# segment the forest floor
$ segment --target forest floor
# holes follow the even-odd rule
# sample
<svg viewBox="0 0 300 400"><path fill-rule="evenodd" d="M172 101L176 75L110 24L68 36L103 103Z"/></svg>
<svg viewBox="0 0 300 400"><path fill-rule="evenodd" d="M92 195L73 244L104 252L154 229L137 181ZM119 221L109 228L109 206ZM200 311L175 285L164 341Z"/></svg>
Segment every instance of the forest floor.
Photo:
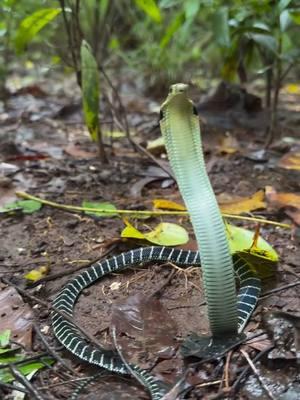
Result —
<svg viewBox="0 0 300 400"><path fill-rule="evenodd" d="M152 209L152 199L167 199L182 203L176 184L154 161L134 148L125 137L105 138L108 163L102 166L97 157L96 147L90 140L82 121L80 95L73 80L59 77L23 87L8 98L2 111L0 141L0 206L15 200L15 191L22 191L57 203L80 206L83 201L110 202L120 209ZM49 350L40 339L39 332L53 348L58 347L51 328L49 305L57 293L69 279L96 259L145 245L145 242L121 238L124 221L120 218L96 217L45 206L33 214L0 215L0 308L0 327L11 327L14 341L21 343L27 358L44 356ZM218 398L241 399L295 399L300 397L300 374L295 352L297 344L290 325L282 348L271 355L272 338L267 336L261 317L268 311L281 311L300 315L300 229L281 207L268 204L266 208L250 214L292 225L292 230L263 223L259 232L274 248L281 257L272 278L264 281L262 296L246 330L248 337L261 333L255 340L246 341L220 359L202 362L190 371L183 385L188 399L214 399ZM195 268L185 270L168 264L161 266L151 264L108 276L85 291L76 305L75 320L99 341L110 347L109 331L112 310L116 316L117 305L124 313L144 307L154 313L157 326L148 327L141 338L120 337L121 346L127 360L152 369L152 373L168 384L173 384L182 376L187 363L180 354L179 346L189 333L207 334L208 330L200 270ZM269 186L279 192L293 194L300 192L299 172L279 167L279 159L300 144L297 123L297 106L299 95L283 94L284 104L280 112L280 127L269 151L263 152L265 113L250 114L238 107L237 118L229 109L220 113L207 110L200 115L208 172L216 195L248 197ZM64 349L57 352L67 365L58 361L53 365L40 371L31 381L28 398L34 399L33 387L46 399L68 399L83 377L98 370L81 362ZM159 102L144 96L133 86L124 84L121 93L134 141L142 146L161 135L157 126ZM78 399L148 399L149 395L134 380L110 374L85 387ZM187 218L169 217L153 217L144 221L132 222L144 230L161 222L174 222L186 228L191 239L183 248L196 249L191 226ZM37 270L46 265L47 273L41 281L32 283L24 277L30 270ZM117 109L113 115L120 123L107 122L105 131L119 132L123 117ZM257 223L231 219L230 222L255 231ZM16 398L8 388L0 385L0 397L4 399ZM111 120L108 103L103 102L102 120ZM167 169L167 162L160 148L154 155ZM259 354L260 360L255 363L255 372L248 364L247 357L254 359ZM16 287L23 290L18 296L15 291ZM199 103L199 94L195 91L195 100ZM8 291L14 302L7 297Z"/></svg>

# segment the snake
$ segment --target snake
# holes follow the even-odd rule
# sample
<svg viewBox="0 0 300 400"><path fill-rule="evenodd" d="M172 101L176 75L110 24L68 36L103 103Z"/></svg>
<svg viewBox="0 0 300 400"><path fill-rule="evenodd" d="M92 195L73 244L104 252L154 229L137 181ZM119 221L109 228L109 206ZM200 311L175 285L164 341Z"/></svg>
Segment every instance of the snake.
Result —
<svg viewBox="0 0 300 400"><path fill-rule="evenodd" d="M51 317L54 334L60 343L68 350L82 360L118 374L132 374L150 393L152 400L161 400L167 392L166 387L147 371L135 364L127 363L116 351L106 349L89 341L72 321L75 304L83 290L109 274L121 271L129 267L137 266L152 262L171 262L177 265L188 266L201 266L203 283L208 312L208 316L212 338L230 337L242 332L255 307L261 290L260 279L245 260L230 253L225 226L205 167L198 116L193 102L188 98L187 91L188 85L179 83L171 86L170 91L160 110L160 125L170 163L180 191L189 214L199 248L198 252L163 246L151 246L134 249L95 263L72 279L65 285L54 299ZM236 294L236 277L240 288Z"/></svg>

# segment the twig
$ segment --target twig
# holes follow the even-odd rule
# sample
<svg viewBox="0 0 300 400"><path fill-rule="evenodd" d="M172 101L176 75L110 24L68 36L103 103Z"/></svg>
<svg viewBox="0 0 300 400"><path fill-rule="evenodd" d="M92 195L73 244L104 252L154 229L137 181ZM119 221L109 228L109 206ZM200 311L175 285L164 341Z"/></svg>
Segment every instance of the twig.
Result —
<svg viewBox="0 0 300 400"><path fill-rule="evenodd" d="M248 365L239 376L236 380L234 384L231 389L230 393L234 396L237 392L239 386L242 381L247 375L250 371L251 369L250 365ZM271 350L275 347L273 346L274 345L270 346L258 353L254 358L252 362L255 363Z"/></svg>
<svg viewBox="0 0 300 400"><path fill-rule="evenodd" d="M42 300L33 295L30 294L4 277L1 277L1 280L6 284L12 286L20 293L26 297L37 303L42 305L46 308L51 310L63 317L66 320L72 324L91 342L96 344L100 347L102 347L92 335L91 335L83 328L77 323L72 318L62 311Z"/></svg>
<svg viewBox="0 0 300 400"><path fill-rule="evenodd" d="M50 281L66 276L70 275L77 271L82 269L87 268L97 261L99 261L99 257L97 258L69 270L65 270L61 272L43 277L37 281L29 285L30 289L40 285L42 283ZM115 243L109 247L106 252L105 252L101 255L100 260L104 258L110 254L114 249L116 247L117 243Z"/></svg>
<svg viewBox="0 0 300 400"><path fill-rule="evenodd" d="M33 397L34 398L38 400L44 400L43 396L38 392L24 375L12 364L10 364L9 367L10 370L15 379L23 385Z"/></svg>
<svg viewBox="0 0 300 400"><path fill-rule="evenodd" d="M225 389L229 390L229 369L231 357L233 353L232 349L227 355L226 360L224 372L224 375Z"/></svg>
<svg viewBox="0 0 300 400"><path fill-rule="evenodd" d="M163 164L160 160L155 157L148 151L143 147L131 138L129 139L132 145L139 151L146 156L152 161L156 164L173 179L176 181L175 177L171 170L163 165Z"/></svg>
<svg viewBox="0 0 300 400"><path fill-rule="evenodd" d="M275 400L275 398L271 392L268 387L265 383L258 370L252 361L248 354L245 350L241 349L241 352L247 361L252 370L262 387L263 388L270 399Z"/></svg>
<svg viewBox="0 0 300 400"><path fill-rule="evenodd" d="M17 361L14 362L14 365L20 365L25 364L29 362L39 360L39 361L44 357L45 357L49 356L48 352L44 352L37 355L30 357L26 357L28 358ZM0 369L3 369L8 368L11 363L0 364Z"/></svg>
<svg viewBox="0 0 300 400"><path fill-rule="evenodd" d="M119 95L118 91L113 84L109 77L106 73L105 69L101 66L100 65L100 70L102 73L108 84L111 88L116 98L119 105L120 111L123 118L124 125L126 136L130 141L130 131L127 116L127 114L124 106Z"/></svg>
<svg viewBox="0 0 300 400"><path fill-rule="evenodd" d="M29 394L29 391L24 388L20 386L18 386L11 384L5 383L1 381L0 382L0 387L2 387L6 389L19 391L20 392L27 394Z"/></svg>
<svg viewBox="0 0 300 400"><path fill-rule="evenodd" d="M172 270L165 281L148 297L160 297L162 292L165 287L169 285L171 281L174 276L175 274L176 276L176 271L174 270Z"/></svg>
<svg viewBox="0 0 300 400"><path fill-rule="evenodd" d="M286 285L280 286L282 287L275 288L271 290L266 292L261 296L259 300L263 299L281 291L300 285L300 280L297 281Z"/></svg>
<svg viewBox="0 0 300 400"><path fill-rule="evenodd" d="M186 211L165 211L137 210L122 210L118 209L116 210L98 209L67 205L57 203L34 196L25 192L17 191L15 193L17 197L37 201L45 205L70 212L91 212L95 214L99 213L112 214L137 215L160 216L166 215L181 216L187 216L190 214ZM255 222L259 222L263 224L269 224L281 227L290 229L291 225L263 219L251 217L240 216L222 213L222 217L235 219L244 220Z"/></svg>
<svg viewBox="0 0 300 400"><path fill-rule="evenodd" d="M53 357L55 359L62 365L70 372L73 374L74 373L74 369L68 366L68 364L59 356L55 350L51 348L44 336L40 330L37 324L34 321L33 326L37 335L40 339L47 350Z"/></svg>

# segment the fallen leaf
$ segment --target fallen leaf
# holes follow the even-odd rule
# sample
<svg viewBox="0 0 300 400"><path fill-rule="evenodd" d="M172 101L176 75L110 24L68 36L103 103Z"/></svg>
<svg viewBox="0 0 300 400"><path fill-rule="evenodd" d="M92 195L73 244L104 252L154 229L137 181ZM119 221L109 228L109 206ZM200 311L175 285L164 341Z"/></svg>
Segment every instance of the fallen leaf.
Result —
<svg viewBox="0 0 300 400"><path fill-rule="evenodd" d="M266 208L266 204L264 200L264 192L265 191L261 190L249 197L234 197L224 200L224 194L222 200L222 195L218 197L218 202L222 213L232 214L236 215L253 211L254 210Z"/></svg>
<svg viewBox="0 0 300 400"><path fill-rule="evenodd" d="M43 205L39 202L34 200L17 200L17 201L7 204L4 207L4 209L8 210L13 209L22 209L22 212L25 214L31 214L39 210L42 206Z"/></svg>
<svg viewBox="0 0 300 400"><path fill-rule="evenodd" d="M94 152L92 152L86 151L80 148L79 146L72 143L65 147L64 152L69 155L75 158L82 159L87 159L94 158L98 155Z"/></svg>
<svg viewBox="0 0 300 400"><path fill-rule="evenodd" d="M39 280L48 274L50 270L49 266L41 266L40 268L31 270L26 274L23 276L28 280L35 282Z"/></svg>
<svg viewBox="0 0 300 400"><path fill-rule="evenodd" d="M291 151L283 156L279 161L278 164L278 166L289 170L296 170L300 171L300 151Z"/></svg>
<svg viewBox="0 0 300 400"><path fill-rule="evenodd" d="M10 329L6 329L0 332L0 347L3 348L7 346L8 346L11 333L11 331Z"/></svg>
<svg viewBox="0 0 300 400"><path fill-rule="evenodd" d="M0 316L0 322L1 330L9 329L11 332L11 338L19 343L24 345L27 349L31 347L32 337L32 325L33 315L31 309L28 304L24 303L22 298L13 287L1 288L0 286L0 307L1 311Z"/></svg>
<svg viewBox="0 0 300 400"><path fill-rule="evenodd" d="M257 273L263 279L273 276L275 271L275 266L279 259L277 252L273 248L273 247L260 236L253 232L244 228L238 227L230 224L226 224L226 229L230 250L232 254L240 259L244 259Z"/></svg>
<svg viewBox="0 0 300 400"><path fill-rule="evenodd" d="M118 215L117 213L109 212L104 212L107 211L115 211L116 207L112 204L107 202L95 202L83 201L82 203L82 207L95 209L95 212L87 211L85 211L85 214L94 216L99 217L114 217Z"/></svg>
<svg viewBox="0 0 300 400"><path fill-rule="evenodd" d="M290 193L281 192L277 192L274 188L270 186L266 186L265 191L266 197L269 203L270 201L271 205L273 205L281 207L290 206L297 208L300 208L300 194Z"/></svg>
<svg viewBox="0 0 300 400"><path fill-rule="evenodd" d="M115 138L113 139L121 138L126 136L126 133L122 131L114 131L104 130L103 132L103 136L110 138Z"/></svg>
<svg viewBox="0 0 300 400"><path fill-rule="evenodd" d="M18 369L22 375L26 376L27 380L31 375L31 377L39 370L43 368L47 365L51 366L54 362L54 360L49 357L44 357L39 361L28 361L27 364L25 360L24 360L24 364L18 365ZM2 368L4 369L0 369L0 381L7 383L12 382L16 379L15 378L11 373L9 369L10 368ZM25 357L16 355L11 359L10 360L3 358L3 363L8 364L6 363L11 363L22 360Z"/></svg>
<svg viewBox="0 0 300 400"><path fill-rule="evenodd" d="M163 358L169 358L174 352L176 343L174 339L177 333L176 325L172 318L169 316L168 312L157 298L149 297L142 294L137 294L127 298L124 302L114 305L112 312L111 323L115 326L117 334L122 336L117 338L121 345L122 349L126 355L126 359L133 363L137 363L142 367L148 367L149 365L141 366L141 358L144 360L149 358L148 354L154 355ZM145 358L145 351L147 355Z"/></svg>
<svg viewBox="0 0 300 400"><path fill-rule="evenodd" d="M221 153L229 154L233 154L240 150L240 147L238 142L236 138L229 133L226 133L224 137L221 140L218 146L218 152Z"/></svg>
<svg viewBox="0 0 300 400"><path fill-rule="evenodd" d="M299 84L291 83L289 84L287 84L281 89L285 92L289 94L300 94L300 86Z"/></svg>
<svg viewBox="0 0 300 400"><path fill-rule="evenodd" d="M271 337L275 344L275 348L268 355L268 359L276 359L276 358L289 360L295 358L300 362L300 315L288 313L281 311L275 311L264 314L263 318L263 322L266 328L268 333Z"/></svg>
<svg viewBox="0 0 300 400"><path fill-rule="evenodd" d="M186 210L185 206L182 205L172 201L163 199L154 199L153 202L153 207L156 209L166 209L171 210L184 211Z"/></svg>
<svg viewBox="0 0 300 400"><path fill-rule="evenodd" d="M152 243L163 246L174 246L184 244L188 242L189 238L187 231L182 227L176 224L172 223L161 223L158 225L151 231L147 233L143 233L134 227L126 220L124 220L125 224L127 225L121 233L121 237L126 238L130 238L147 240Z"/></svg>
<svg viewBox="0 0 300 400"><path fill-rule="evenodd" d="M150 141L147 142L147 150L151 153L155 155L160 155L165 150L165 146L163 137L162 136L154 140Z"/></svg>
<svg viewBox="0 0 300 400"><path fill-rule="evenodd" d="M296 225L300 226L300 209L298 209L294 207L286 207L285 209L285 213L293 220Z"/></svg>

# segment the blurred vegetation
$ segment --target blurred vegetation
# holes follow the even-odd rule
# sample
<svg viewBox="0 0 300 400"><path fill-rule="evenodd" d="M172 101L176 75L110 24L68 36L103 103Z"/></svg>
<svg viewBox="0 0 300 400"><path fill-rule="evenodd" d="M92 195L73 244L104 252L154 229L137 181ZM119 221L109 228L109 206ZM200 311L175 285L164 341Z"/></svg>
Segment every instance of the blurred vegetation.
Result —
<svg viewBox="0 0 300 400"><path fill-rule="evenodd" d="M27 60L54 68L59 66L70 67L76 72L79 85L81 84L80 51L83 39L91 46L92 52L100 69L120 72L120 68L131 72L143 82L148 90L161 92L172 81L193 81L202 86L207 79L216 78L244 84L258 77L265 78L265 93L266 105L272 109L276 120L276 112L280 88L284 80L292 70L295 77L299 77L300 39L299 31L300 19L300 0L252 0L247 2L240 0L83 0L2 0L3 5L0 11L0 80L3 93L7 74L14 66Z"/></svg>
<svg viewBox="0 0 300 400"><path fill-rule="evenodd" d="M80 50L81 42L84 38L91 46L94 54L101 65L108 67L124 65L138 73L152 86L168 85L170 81L196 78L204 75L210 77L221 77L229 81L238 81L245 82L254 76L265 75L269 86L275 85L279 74L291 69L299 59L300 38L298 33L300 21L300 0L254 0L247 2L240 0L157 0L45 0L38 2L31 0L2 0L0 31L1 39L1 76L3 80L16 53L22 61L26 58L35 61L43 58L44 62L56 63L59 61L79 70ZM266 93L268 104L270 104L270 93Z"/></svg>

